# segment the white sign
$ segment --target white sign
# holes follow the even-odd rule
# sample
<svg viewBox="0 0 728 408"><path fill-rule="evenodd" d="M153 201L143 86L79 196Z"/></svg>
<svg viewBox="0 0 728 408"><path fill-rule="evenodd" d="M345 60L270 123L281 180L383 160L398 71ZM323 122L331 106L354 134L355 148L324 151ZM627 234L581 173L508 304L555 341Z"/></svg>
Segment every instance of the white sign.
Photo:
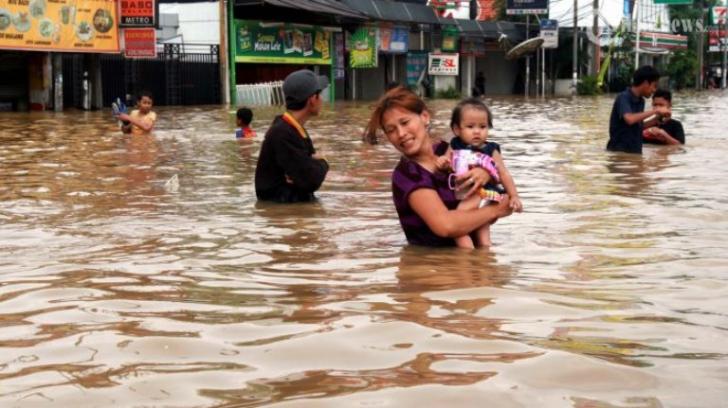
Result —
<svg viewBox="0 0 728 408"><path fill-rule="evenodd" d="M431 75L436 75L455 76L459 75L459 54L440 54L430 53L428 56L428 73Z"/></svg>
<svg viewBox="0 0 728 408"><path fill-rule="evenodd" d="M540 36L544 41L542 47L547 49L554 48L558 48L558 29L554 30L541 30Z"/></svg>

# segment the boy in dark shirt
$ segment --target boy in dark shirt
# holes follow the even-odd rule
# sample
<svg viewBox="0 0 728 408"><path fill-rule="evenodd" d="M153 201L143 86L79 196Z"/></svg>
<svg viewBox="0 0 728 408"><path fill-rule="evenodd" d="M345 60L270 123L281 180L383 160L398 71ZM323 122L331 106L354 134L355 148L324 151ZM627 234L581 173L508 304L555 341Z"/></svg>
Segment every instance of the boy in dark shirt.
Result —
<svg viewBox="0 0 728 408"><path fill-rule="evenodd" d="M283 86L287 111L282 115L276 117L264 138L256 168L255 181L256 196L260 200L286 203L314 201L314 192L319 189L325 178L329 168L327 161L316 153L312 140L303 126L310 118L319 115L322 105L321 91L328 86L328 79L324 76L318 76L311 71L303 69L288 75L284 81Z"/></svg>
<svg viewBox="0 0 728 408"><path fill-rule="evenodd" d="M669 115L669 109L662 107L656 107L649 111L644 111L644 99L651 96L655 92L660 75L658 71L651 66L643 66L636 70L633 76L632 86L628 88L616 97L610 117L609 138L607 149L611 151L619 151L642 154L642 140L643 121L656 114L658 118ZM652 122L644 125L647 126L652 125Z"/></svg>
<svg viewBox="0 0 728 408"><path fill-rule="evenodd" d="M646 128L643 132L643 138L645 143L670 145L685 144L685 137L682 124L668 115L661 121L654 126ZM672 106L672 96L670 91L659 89L653 94L652 103L653 108L663 107L671 110Z"/></svg>

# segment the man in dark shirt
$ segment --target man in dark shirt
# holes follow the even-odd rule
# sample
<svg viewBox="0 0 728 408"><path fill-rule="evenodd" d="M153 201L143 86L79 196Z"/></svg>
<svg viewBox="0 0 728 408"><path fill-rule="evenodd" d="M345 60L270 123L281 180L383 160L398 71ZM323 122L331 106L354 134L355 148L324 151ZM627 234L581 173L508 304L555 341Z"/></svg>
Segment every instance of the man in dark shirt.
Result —
<svg viewBox="0 0 728 408"><path fill-rule="evenodd" d="M682 124L678 120L672 119L671 115L665 117L655 126L646 128L643 132L643 138L645 143L671 145L685 144L685 136ZM671 110L672 106L672 96L670 91L659 89L653 94L652 103L653 108L664 107Z"/></svg>
<svg viewBox="0 0 728 408"><path fill-rule="evenodd" d="M255 180L256 195L259 200L287 203L314 201L314 192L319 189L325 178L329 168L327 161L316 153L312 140L303 126L310 118L318 115L322 106L321 91L328 86L328 79L324 76L318 76L311 71L303 69L292 73L285 78L283 85L287 111L274 119L263 140L256 169Z"/></svg>
<svg viewBox="0 0 728 408"><path fill-rule="evenodd" d="M609 138L607 149L611 151L619 151L642 154L642 133L643 121L656 114L658 118L669 115L669 109L663 108L654 108L649 111L644 111L644 99L651 96L655 92L660 75L658 71L651 66L643 66L636 70L633 76L632 86L628 88L616 97L610 117Z"/></svg>

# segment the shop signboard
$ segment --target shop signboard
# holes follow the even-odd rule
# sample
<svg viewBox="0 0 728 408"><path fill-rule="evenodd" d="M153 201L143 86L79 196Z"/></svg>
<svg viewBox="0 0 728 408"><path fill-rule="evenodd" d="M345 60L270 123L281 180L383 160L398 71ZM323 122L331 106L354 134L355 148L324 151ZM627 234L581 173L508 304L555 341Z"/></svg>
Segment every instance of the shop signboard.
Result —
<svg viewBox="0 0 728 408"><path fill-rule="evenodd" d="M540 36L544 41L542 45L543 48L558 48L558 20L553 20L545 19L540 21Z"/></svg>
<svg viewBox="0 0 728 408"><path fill-rule="evenodd" d="M709 52L723 52L721 45L728 48L728 31L720 27L720 30L717 26L715 27L709 27Z"/></svg>
<svg viewBox="0 0 728 408"><path fill-rule="evenodd" d="M454 51L458 51L459 30L454 26L447 26L442 29L442 39L441 50L453 52Z"/></svg>
<svg viewBox="0 0 728 408"><path fill-rule="evenodd" d="M722 6L720 7L712 7L710 15L710 25L724 25L726 20L727 8L728 7Z"/></svg>
<svg viewBox="0 0 728 408"><path fill-rule="evenodd" d="M293 64L319 64L328 65L332 64L331 45L331 33L321 27L296 24L272 23L244 20L235 20L235 61L239 63L270 63Z"/></svg>
<svg viewBox="0 0 728 408"><path fill-rule="evenodd" d="M406 53L408 50L409 36L409 32L408 28L398 27L394 27L390 24L384 23L379 26L379 48L381 52L388 53Z"/></svg>
<svg viewBox="0 0 728 408"><path fill-rule="evenodd" d="M548 13L548 0L507 0L506 10L506 14L510 15L533 14L544 14Z"/></svg>
<svg viewBox="0 0 728 408"><path fill-rule="evenodd" d="M454 76L459 75L459 54L455 53L451 54L442 54L430 53L428 63L428 73L431 75Z"/></svg>
<svg viewBox="0 0 728 408"><path fill-rule="evenodd" d="M3 6L0 10L0 49L30 50L35 51L112 53L119 53L119 32L117 24L117 13L115 0L7 0L2 2Z"/></svg>
<svg viewBox="0 0 728 408"><path fill-rule="evenodd" d="M119 6L119 27L156 27L157 25L159 10L158 0L118 0Z"/></svg>
<svg viewBox="0 0 728 408"><path fill-rule="evenodd" d="M153 28L128 28L124 30L123 38L124 40L124 56L127 58L152 58L156 57L156 30Z"/></svg>
<svg viewBox="0 0 728 408"><path fill-rule="evenodd" d="M361 27L354 31L351 35L349 42L350 57L349 64L350 68L374 68L378 66L377 35L377 27Z"/></svg>
<svg viewBox="0 0 728 408"><path fill-rule="evenodd" d="M640 32L639 41L639 48L649 51L656 51L672 49L687 49L688 41L687 36L656 32L648 32Z"/></svg>
<svg viewBox="0 0 728 408"><path fill-rule="evenodd" d="M420 78L428 67L428 53L425 51L409 51L406 56L407 76L407 86L416 86Z"/></svg>
<svg viewBox="0 0 728 408"><path fill-rule="evenodd" d="M456 0L429 0L428 5L433 8L433 9L438 16L446 18L470 19L470 1Z"/></svg>

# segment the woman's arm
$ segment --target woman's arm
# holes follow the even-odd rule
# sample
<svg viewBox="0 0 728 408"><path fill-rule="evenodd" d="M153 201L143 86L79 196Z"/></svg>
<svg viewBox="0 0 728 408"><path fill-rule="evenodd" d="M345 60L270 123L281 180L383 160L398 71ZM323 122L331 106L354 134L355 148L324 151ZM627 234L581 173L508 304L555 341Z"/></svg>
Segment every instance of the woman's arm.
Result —
<svg viewBox="0 0 728 408"><path fill-rule="evenodd" d="M494 151L492 158L496 163L501 180L502 183L510 199L510 205L514 212L522 212L523 208L515 183L503 160L502 156L499 151Z"/></svg>
<svg viewBox="0 0 728 408"><path fill-rule="evenodd" d="M435 190L426 188L420 188L409 194L408 201L413 210L421 217L432 231L438 236L454 238L468 234L483 225L491 223L497 219L510 215L512 211L507 197L496 205L490 205L479 209L467 210L449 210L445 205Z"/></svg>

